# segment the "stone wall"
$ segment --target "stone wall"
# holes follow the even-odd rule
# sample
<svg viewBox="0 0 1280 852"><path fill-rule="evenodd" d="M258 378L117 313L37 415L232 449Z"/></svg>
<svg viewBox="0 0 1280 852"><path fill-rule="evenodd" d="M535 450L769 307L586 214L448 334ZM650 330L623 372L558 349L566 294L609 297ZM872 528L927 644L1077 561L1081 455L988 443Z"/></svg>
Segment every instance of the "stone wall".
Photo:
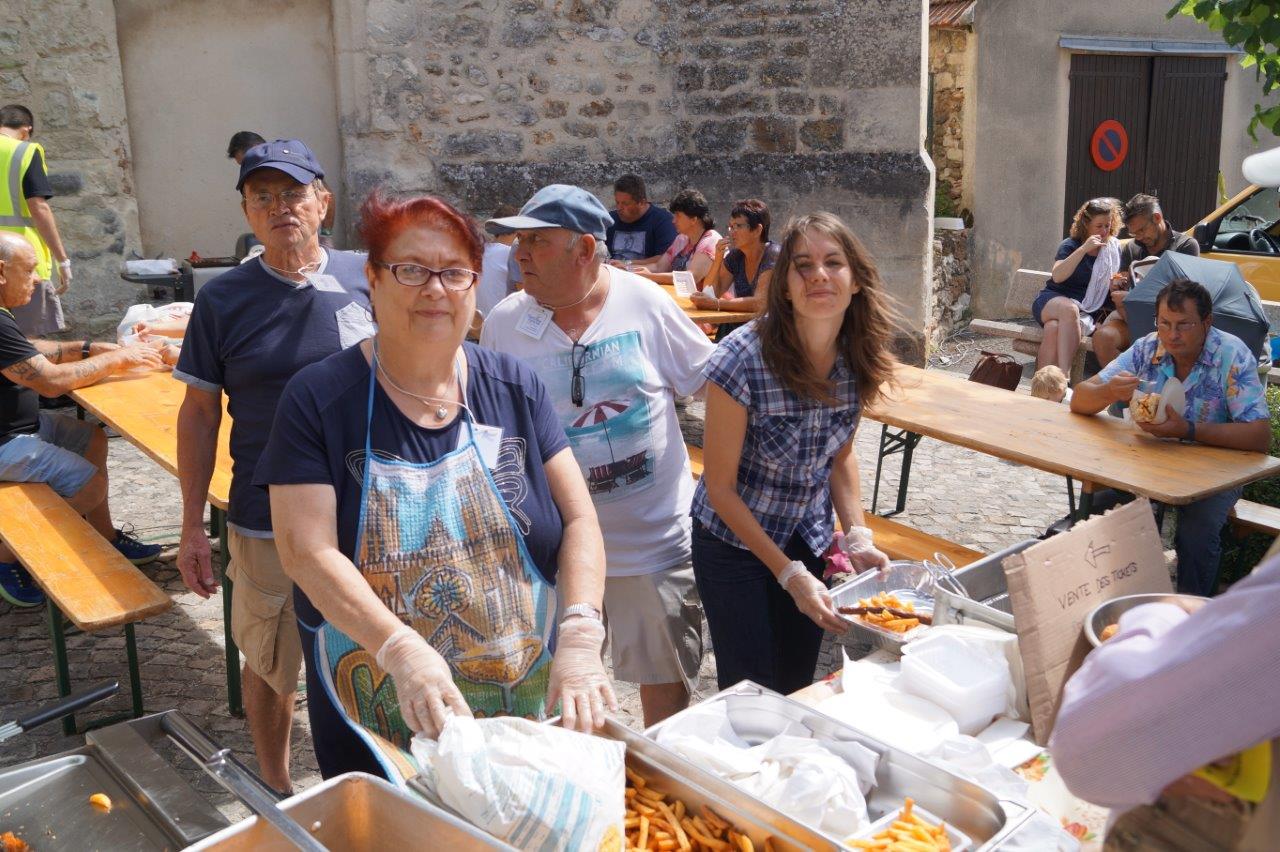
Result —
<svg viewBox="0 0 1280 852"><path fill-rule="evenodd" d="M970 292L969 235L968 230L955 230L935 229L932 245L932 282L931 305L925 337L931 347L937 347L952 333L969 319Z"/></svg>
<svg viewBox="0 0 1280 852"><path fill-rule="evenodd" d="M647 178L651 198L661 203L682 186L704 191L721 226L734 199L758 195L770 205L778 231L788 214L826 207L847 218L877 256L888 282L921 329L926 306L931 170L922 150L923 3L919 0L680 0L607 0L559 2L479 0L410 3L370 0L361 14L335 16L340 83L352 93L342 98L344 153L349 196L358 200L372 185L443 192L481 215L503 202L519 204L543 183L577 182L611 202L613 179L630 170Z"/></svg>
<svg viewBox="0 0 1280 852"><path fill-rule="evenodd" d="M958 216L962 210L971 206L971 193L966 193L965 172L965 145L964 130L967 81L973 69L968 61L973 33L966 29L931 28L929 32L929 71L932 81L932 132L928 142L928 150L935 164L939 196L946 194L952 209L947 215Z"/></svg>
<svg viewBox="0 0 1280 852"><path fill-rule="evenodd" d="M101 331L116 326L124 306L135 301L139 288L118 279L119 268L128 251L139 246L137 209L131 177L130 149L113 5L106 0L43 0L0 4L0 103L21 102L36 115L35 139L45 146L55 198L51 202L62 240L73 261L73 284L62 301L74 329Z"/></svg>

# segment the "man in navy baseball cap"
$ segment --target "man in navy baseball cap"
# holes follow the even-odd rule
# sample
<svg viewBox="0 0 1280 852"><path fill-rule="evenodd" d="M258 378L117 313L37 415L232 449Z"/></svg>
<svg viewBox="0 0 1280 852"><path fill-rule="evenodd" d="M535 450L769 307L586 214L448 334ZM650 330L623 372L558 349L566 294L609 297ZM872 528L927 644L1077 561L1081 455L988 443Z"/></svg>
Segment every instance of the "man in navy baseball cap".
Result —
<svg viewBox="0 0 1280 852"><path fill-rule="evenodd" d="M236 186L237 191L241 190L246 179L252 172L265 168L271 168L283 172L296 180L299 184L307 185L324 176L324 171L313 153L304 142L294 139L279 139L250 147L244 154Z"/></svg>
<svg viewBox="0 0 1280 852"><path fill-rule="evenodd" d="M500 235L525 230L560 228L580 234L590 234L603 244L612 219L607 209L596 196L577 186L558 184L553 184L542 188L524 205L517 216L494 219L486 221L486 228L491 234Z"/></svg>

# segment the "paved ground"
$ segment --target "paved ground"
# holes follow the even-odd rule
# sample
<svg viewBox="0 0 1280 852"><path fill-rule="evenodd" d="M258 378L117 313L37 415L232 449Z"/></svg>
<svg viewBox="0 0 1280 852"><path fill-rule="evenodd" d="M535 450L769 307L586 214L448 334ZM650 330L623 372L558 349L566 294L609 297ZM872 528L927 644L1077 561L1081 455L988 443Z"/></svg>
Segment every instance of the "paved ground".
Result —
<svg viewBox="0 0 1280 852"><path fill-rule="evenodd" d="M133 522L142 540L172 544L161 561L142 568L176 601L173 610L136 627L148 710L178 709L216 740L253 766L252 748L243 720L229 716L226 703L221 600L205 600L186 591L172 562L178 534L179 495L177 481L122 439L110 441L111 500L118 521ZM1067 511L1064 480L927 439L916 450L908 506L899 521L986 552L1034 536ZM43 611L13 610L0 601L0 680L6 687L0 703L0 724L56 697L51 650ZM99 634L68 639L73 681L80 686L109 677L127 681L121 635ZM54 723L0 744L0 768L78 746L82 737L63 738L60 727ZM297 709L293 746L295 784L301 790L318 781L303 698ZM980 348L999 349L1005 341L963 338L947 342L934 365L967 374ZM858 440L865 495L870 496L880 424L867 422ZM192 766L183 775L233 819L245 811ZM640 728L638 693L618 683L623 722ZM702 407L695 402L684 411L686 439L701 444ZM702 697L715 692L714 658L706 654L698 692ZM897 463L887 464L880 505L886 508L897 489ZM820 675L838 666L838 650L828 642L820 666ZM125 710L128 699L118 695L104 710Z"/></svg>

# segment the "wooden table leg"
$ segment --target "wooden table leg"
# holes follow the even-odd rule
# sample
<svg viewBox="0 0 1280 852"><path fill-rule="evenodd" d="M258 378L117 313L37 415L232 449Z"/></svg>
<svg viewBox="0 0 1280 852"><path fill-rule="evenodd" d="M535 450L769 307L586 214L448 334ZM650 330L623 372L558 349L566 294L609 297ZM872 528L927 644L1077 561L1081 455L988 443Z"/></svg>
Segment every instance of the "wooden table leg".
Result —
<svg viewBox="0 0 1280 852"><path fill-rule="evenodd" d="M222 568L221 575L224 627L225 658L227 674L228 707L231 715L243 718L244 712L242 700L239 652L231 633L232 582L228 576L229 554L226 514L217 507L210 506L210 524L218 538L220 547Z"/></svg>

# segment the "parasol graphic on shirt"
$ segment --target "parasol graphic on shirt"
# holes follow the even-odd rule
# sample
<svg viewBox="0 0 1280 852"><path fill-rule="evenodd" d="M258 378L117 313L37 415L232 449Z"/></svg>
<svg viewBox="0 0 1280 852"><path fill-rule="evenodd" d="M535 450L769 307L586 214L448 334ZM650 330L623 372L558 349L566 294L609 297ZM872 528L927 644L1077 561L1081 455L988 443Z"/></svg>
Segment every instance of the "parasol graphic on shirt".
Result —
<svg viewBox="0 0 1280 852"><path fill-rule="evenodd" d="M573 406L568 399L556 401L575 457L583 471L594 500L599 503L620 499L652 486L655 480L653 446L649 408L642 388L646 380L638 334L627 332L591 344L581 366L587 397L585 406ZM566 375L548 383L554 386L568 384ZM562 371L566 363L555 365Z"/></svg>

